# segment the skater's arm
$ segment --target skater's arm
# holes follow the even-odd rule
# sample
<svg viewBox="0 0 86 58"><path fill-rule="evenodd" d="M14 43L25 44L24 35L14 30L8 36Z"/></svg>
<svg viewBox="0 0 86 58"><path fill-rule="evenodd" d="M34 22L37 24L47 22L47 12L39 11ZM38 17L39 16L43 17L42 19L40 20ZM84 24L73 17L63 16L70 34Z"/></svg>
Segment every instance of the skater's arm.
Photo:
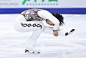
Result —
<svg viewBox="0 0 86 58"><path fill-rule="evenodd" d="M59 23L58 19L54 17L51 13L45 10L41 11L39 11L38 14L39 16L45 19L49 19L54 25L54 26L53 30L57 30L59 27Z"/></svg>

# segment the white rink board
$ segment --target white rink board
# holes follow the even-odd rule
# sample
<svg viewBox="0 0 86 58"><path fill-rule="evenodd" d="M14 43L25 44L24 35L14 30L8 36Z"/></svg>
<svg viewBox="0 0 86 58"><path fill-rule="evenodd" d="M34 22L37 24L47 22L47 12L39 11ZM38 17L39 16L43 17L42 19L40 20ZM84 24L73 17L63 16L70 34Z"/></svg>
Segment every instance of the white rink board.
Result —
<svg viewBox="0 0 86 58"><path fill-rule="evenodd" d="M61 37L63 36L55 37L52 35L47 34L43 33L41 35L38 39L36 46L41 49L41 54L37 55L39 54L34 54L24 53L24 49L25 49L24 47L26 42L29 38L31 36L32 32L25 33L23 34L24 33L19 33L14 30L13 27L13 23L18 15L19 14L9 14L11 15L7 14L5 15L4 14L0 15L0 58L86 58L86 18L85 20L86 16L86 15L63 15L65 19L65 24L64 29L68 29L75 28L76 30L75 32L67 37Z"/></svg>
<svg viewBox="0 0 86 58"><path fill-rule="evenodd" d="M43 0L16 0L18 1L14 0L0 0L0 8L86 8L86 0L44 0L44 3ZM53 4L54 3L58 5L53 5ZM24 3L22 2L27 1ZM31 6L30 4L31 2ZM36 4L37 2L37 6ZM43 2L43 6L42 4ZM52 4L51 6L50 4ZM36 1L36 2L35 3L35 1ZM48 4L49 2L49 5ZM24 5L23 6L23 4L24 4ZM34 5L33 6L33 4L34 4ZM40 4L40 5L39 6L39 4ZM45 6L45 4L46 4L46 5Z"/></svg>

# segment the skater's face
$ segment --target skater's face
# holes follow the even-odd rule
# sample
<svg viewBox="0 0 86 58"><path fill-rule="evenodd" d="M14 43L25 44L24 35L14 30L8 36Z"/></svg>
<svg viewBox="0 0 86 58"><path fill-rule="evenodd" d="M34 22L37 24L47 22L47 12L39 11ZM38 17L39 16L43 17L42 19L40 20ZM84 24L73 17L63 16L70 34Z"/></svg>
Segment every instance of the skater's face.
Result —
<svg viewBox="0 0 86 58"><path fill-rule="evenodd" d="M54 26L54 25L51 21L47 19L46 23L50 25L50 26Z"/></svg>

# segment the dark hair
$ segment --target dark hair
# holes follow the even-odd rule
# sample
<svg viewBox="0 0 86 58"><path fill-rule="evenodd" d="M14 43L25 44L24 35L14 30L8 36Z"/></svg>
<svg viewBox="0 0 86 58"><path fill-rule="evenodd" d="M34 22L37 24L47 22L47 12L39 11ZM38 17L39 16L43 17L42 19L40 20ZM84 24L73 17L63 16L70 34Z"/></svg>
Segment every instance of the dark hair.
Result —
<svg viewBox="0 0 86 58"><path fill-rule="evenodd" d="M63 25L64 23L63 19L64 19L62 15L56 13L52 13L53 17L54 16L59 20L60 24L58 25Z"/></svg>

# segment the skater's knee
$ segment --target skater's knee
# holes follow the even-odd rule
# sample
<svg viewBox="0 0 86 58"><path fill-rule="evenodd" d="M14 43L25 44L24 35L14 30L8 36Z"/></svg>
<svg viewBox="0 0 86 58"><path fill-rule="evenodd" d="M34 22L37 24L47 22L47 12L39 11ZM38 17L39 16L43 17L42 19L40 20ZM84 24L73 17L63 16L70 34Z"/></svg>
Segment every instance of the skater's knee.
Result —
<svg viewBox="0 0 86 58"><path fill-rule="evenodd" d="M14 26L13 24L14 29L18 32L22 32L22 27L20 23L18 22L14 22Z"/></svg>

